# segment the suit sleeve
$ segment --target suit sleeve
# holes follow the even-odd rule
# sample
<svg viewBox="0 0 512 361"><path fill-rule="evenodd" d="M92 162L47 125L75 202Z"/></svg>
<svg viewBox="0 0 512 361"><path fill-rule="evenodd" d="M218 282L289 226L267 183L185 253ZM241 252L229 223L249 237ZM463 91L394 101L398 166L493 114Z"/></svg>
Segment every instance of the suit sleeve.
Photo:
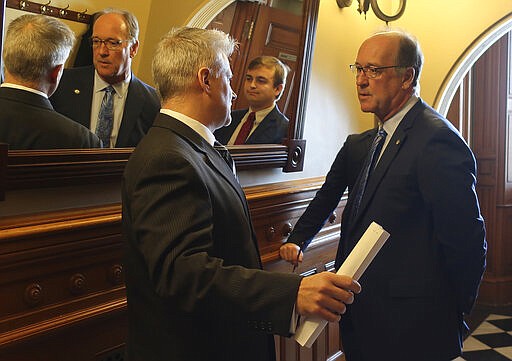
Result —
<svg viewBox="0 0 512 361"><path fill-rule="evenodd" d="M443 259L446 269L458 297L458 301L461 311L469 313L475 301L482 276L485 268L486 246L484 221L480 213L478 201L475 189L476 179L476 165L473 155L463 140L452 131L447 128L441 128L428 143L419 161L419 177L418 181L425 200L432 210L434 229L434 233L440 245Z"/></svg>
<svg viewBox="0 0 512 361"><path fill-rule="evenodd" d="M234 227L241 221L248 239L232 239L243 233L235 229L218 232L214 220L218 213L230 209L229 204L234 199L225 199L221 205L214 204L217 200L198 167L186 160L173 154L161 154L144 165L134 180L128 180L128 184L133 184L133 188L128 190L126 198L128 206L126 217L132 219L131 245L142 256L155 292L163 299L170 300L185 312L204 313L220 319L224 317L252 320L262 320L268 325L273 325L266 331L289 336L290 320L300 282L299 275L272 273L235 264L228 265L221 255L231 252L239 252L240 264L249 263L257 253L250 235L250 226L235 206L231 213L231 221ZM224 234L225 239L218 239L219 234ZM238 205L242 207L240 200L235 195Z"/></svg>
<svg viewBox="0 0 512 361"><path fill-rule="evenodd" d="M294 227L294 228L287 240L300 246L302 250L305 250L311 241L323 226L328 218L338 205L347 187L349 170L347 169L348 157L347 143L350 141L348 140L338 153L327 175L324 183Z"/></svg>

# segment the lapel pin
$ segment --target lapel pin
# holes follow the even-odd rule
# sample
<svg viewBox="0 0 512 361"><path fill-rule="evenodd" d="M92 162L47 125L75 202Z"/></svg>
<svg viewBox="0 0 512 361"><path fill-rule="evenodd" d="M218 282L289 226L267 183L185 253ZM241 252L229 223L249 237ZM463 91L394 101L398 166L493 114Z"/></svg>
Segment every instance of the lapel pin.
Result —
<svg viewBox="0 0 512 361"><path fill-rule="evenodd" d="M396 145L399 145L400 144L400 140L398 140L400 139L396 140Z"/></svg>
<svg viewBox="0 0 512 361"><path fill-rule="evenodd" d="M80 90L79 89L75 89L74 92L74 93L78 95L79 93L80 95Z"/></svg>

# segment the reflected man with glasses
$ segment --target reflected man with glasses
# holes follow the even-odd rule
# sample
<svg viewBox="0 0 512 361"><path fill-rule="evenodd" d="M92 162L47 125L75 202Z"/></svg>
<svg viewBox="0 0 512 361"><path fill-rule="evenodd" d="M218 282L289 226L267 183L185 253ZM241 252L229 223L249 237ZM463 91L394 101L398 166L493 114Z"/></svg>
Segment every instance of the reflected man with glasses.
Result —
<svg viewBox="0 0 512 361"><path fill-rule="evenodd" d="M411 35L397 31L376 33L363 42L351 69L354 73L357 94L362 112L374 113L380 125L360 134L349 135L334 161L323 185L295 226L286 243L280 249L281 258L295 264L301 262L305 249L338 205L345 191L349 192L341 223L341 235L334 268L339 268L373 220L390 233L390 237L359 280L364 291L357 295L340 322L340 330L347 361L391 360L396 361L446 361L454 359L461 354L462 341L467 329L462 317L470 312L474 304L485 265L486 249L485 230L475 189L476 177L476 162L470 148L450 122L419 98L419 80L424 58L418 43ZM370 152L375 139L384 139L380 151Z"/></svg>
<svg viewBox="0 0 512 361"><path fill-rule="evenodd" d="M57 111L86 126L98 135L102 140L105 147L134 147L147 132L160 108L160 103L155 89L138 79L131 71L131 62L137 53L139 45L138 37L139 29L136 17L128 11L109 8L100 12L93 26L93 30L90 42L93 52L93 66L73 68L65 70L59 87L50 100Z"/></svg>

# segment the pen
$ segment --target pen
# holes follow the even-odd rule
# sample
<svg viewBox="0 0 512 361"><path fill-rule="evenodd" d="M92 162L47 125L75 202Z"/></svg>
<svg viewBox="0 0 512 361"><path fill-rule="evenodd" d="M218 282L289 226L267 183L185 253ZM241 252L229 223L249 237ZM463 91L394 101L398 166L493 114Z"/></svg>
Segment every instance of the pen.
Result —
<svg viewBox="0 0 512 361"><path fill-rule="evenodd" d="M297 256L296 263L297 264L294 264L293 268L292 273L296 271L297 268L299 263L299 258L302 251L302 249L299 249Z"/></svg>

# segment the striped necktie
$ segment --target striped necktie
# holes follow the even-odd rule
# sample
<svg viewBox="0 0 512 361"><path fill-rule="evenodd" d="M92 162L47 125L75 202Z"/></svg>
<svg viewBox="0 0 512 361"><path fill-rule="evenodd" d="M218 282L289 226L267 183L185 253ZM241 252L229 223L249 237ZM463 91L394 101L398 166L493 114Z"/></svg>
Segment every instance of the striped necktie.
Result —
<svg viewBox="0 0 512 361"><path fill-rule="evenodd" d="M220 154L221 158L225 161L234 174L236 175L236 170L234 161L231 155L226 147L216 140L214 143L214 147L216 151Z"/></svg>
<svg viewBox="0 0 512 361"><path fill-rule="evenodd" d="M356 182L353 188L354 195L354 199L352 209L350 215L350 219L351 223L355 218L357 216L364 192L370 175L374 168L381 151L387 135L386 131L381 127L380 127L373 141L366 159Z"/></svg>
<svg viewBox="0 0 512 361"><path fill-rule="evenodd" d="M104 89L104 94L101 105L98 117L98 124L97 122L96 132L95 132L102 142L104 148L110 148L110 140L112 132L113 126L113 96L115 92L114 88L110 85Z"/></svg>

